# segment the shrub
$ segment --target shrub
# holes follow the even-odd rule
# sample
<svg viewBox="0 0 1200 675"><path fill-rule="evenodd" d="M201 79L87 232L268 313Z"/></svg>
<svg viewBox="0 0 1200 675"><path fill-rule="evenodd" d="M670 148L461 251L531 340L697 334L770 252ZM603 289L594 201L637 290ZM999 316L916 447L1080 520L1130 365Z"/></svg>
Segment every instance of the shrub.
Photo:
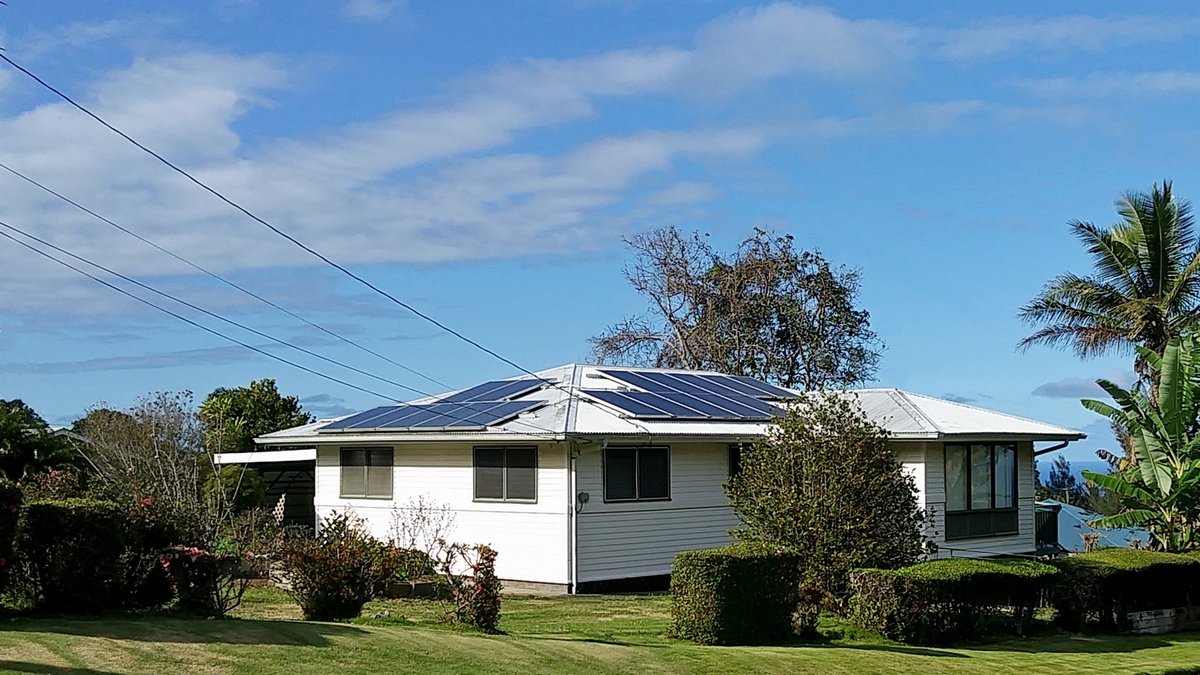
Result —
<svg viewBox="0 0 1200 675"><path fill-rule="evenodd" d="M741 451L740 470L727 484L726 491L743 527L733 533L741 540L797 552L804 562L801 581L808 604L828 599L837 607L849 596L849 573L856 568L895 568L915 562L922 553L924 542L914 480L904 471L894 456L887 433L867 417L851 394L815 393L794 405L770 427L767 435ZM810 625L817 613L809 610Z"/></svg>
<svg viewBox="0 0 1200 675"><path fill-rule="evenodd" d="M396 577L395 558L387 554L387 548L368 534L359 519L347 512L323 520L315 538L291 540L282 548L281 561L290 587L288 593L300 606L307 620L343 620L357 617L364 604L381 592L384 585Z"/></svg>
<svg viewBox="0 0 1200 675"><path fill-rule="evenodd" d="M22 500L22 491L17 485L4 479L0 479L0 592L6 590L12 575L12 571L15 567L14 542L16 536L20 507Z"/></svg>
<svg viewBox="0 0 1200 675"><path fill-rule="evenodd" d="M82 499L33 501L21 508L17 527L16 548L25 569L35 605L42 609L70 613L95 613L113 605L122 574L121 557L125 550L124 541L125 509L113 502Z"/></svg>
<svg viewBox="0 0 1200 675"><path fill-rule="evenodd" d="M1105 631L1125 628L1125 616L1128 612L1183 607L1200 601L1200 561L1191 556L1140 550L1110 548L1055 560L1052 564L1062 570L1062 581L1057 584L1051 598L1059 623L1069 630L1079 631L1092 624Z"/></svg>
<svg viewBox="0 0 1200 675"><path fill-rule="evenodd" d="M160 563L160 553L175 541L179 535L168 518L164 516L149 498L135 499L126 510L123 526L124 549L119 564L122 573L119 578L114 599L117 605L132 609L149 609L167 604L174 596L172 578Z"/></svg>
<svg viewBox="0 0 1200 675"><path fill-rule="evenodd" d="M722 548L682 552L676 556L671 578L672 604L671 635L704 644L768 644L784 640L792 634L792 616L797 606L799 581L799 557L795 554L771 550L746 544L736 544Z"/></svg>
<svg viewBox="0 0 1200 675"><path fill-rule="evenodd" d="M486 545L447 544L443 541L438 543L441 550L440 568L454 604L447 618L454 623L471 626L489 632L497 632L501 608L501 596L502 584L495 572L496 551ZM467 568L469 573L461 575L454 573L460 568Z"/></svg>
<svg viewBox="0 0 1200 675"><path fill-rule="evenodd" d="M266 483L256 470L240 465L226 465L214 469L207 477L204 484L204 497L220 509L238 513L262 506L266 489Z"/></svg>
<svg viewBox="0 0 1200 675"><path fill-rule="evenodd" d="M853 573L851 583L854 593L850 602L850 618L857 625L903 643L936 644L973 638L984 620L1000 617L1015 633L1025 634L1045 592L1060 575L1056 568L1039 562L966 559L945 559L925 562L896 570L860 569Z"/></svg>
<svg viewBox="0 0 1200 675"><path fill-rule="evenodd" d="M409 581L423 577L435 575L438 570L437 561L424 551L413 549L407 549L390 547L387 554L394 557L398 578L405 581Z"/></svg>

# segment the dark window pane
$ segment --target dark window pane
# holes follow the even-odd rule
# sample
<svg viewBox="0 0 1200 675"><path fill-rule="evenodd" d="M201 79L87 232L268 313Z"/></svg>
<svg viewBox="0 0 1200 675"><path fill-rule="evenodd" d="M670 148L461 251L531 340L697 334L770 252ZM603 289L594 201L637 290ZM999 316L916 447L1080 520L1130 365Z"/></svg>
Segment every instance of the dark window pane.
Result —
<svg viewBox="0 0 1200 675"><path fill-rule="evenodd" d="M507 450L506 487L506 499L513 500L536 500L537 471L537 450L532 448L511 448Z"/></svg>
<svg viewBox="0 0 1200 675"><path fill-rule="evenodd" d="M741 468L742 447L739 445L729 445L728 472L729 477L734 477L741 474Z"/></svg>
<svg viewBox="0 0 1200 675"><path fill-rule="evenodd" d="M638 498L643 499L664 499L670 497L669 452L666 448L641 448L639 458L639 485Z"/></svg>
<svg viewBox="0 0 1200 675"><path fill-rule="evenodd" d="M991 446L985 445L971 445L970 450L970 460L971 492L970 509L992 509L992 471Z"/></svg>
<svg viewBox="0 0 1200 675"><path fill-rule="evenodd" d="M367 450L368 454L367 459L367 465L378 467L384 466L389 467L393 466L393 450L390 448L373 448Z"/></svg>
<svg viewBox="0 0 1200 675"><path fill-rule="evenodd" d="M995 446L995 508L1012 508L1015 504L1015 445Z"/></svg>
<svg viewBox="0 0 1200 675"><path fill-rule="evenodd" d="M945 449L945 469L946 509L950 512L968 510L968 460L967 447L961 446L947 445Z"/></svg>
<svg viewBox="0 0 1200 675"><path fill-rule="evenodd" d="M504 465L504 448L476 448L475 453L475 499L503 499Z"/></svg>
<svg viewBox="0 0 1200 675"><path fill-rule="evenodd" d="M367 462L367 451L364 449L353 449L345 448L341 450L341 466L365 466Z"/></svg>
<svg viewBox="0 0 1200 675"><path fill-rule="evenodd" d="M609 448L604 451L604 483L606 500L631 500L637 498L636 485L636 464L637 450L630 448Z"/></svg>

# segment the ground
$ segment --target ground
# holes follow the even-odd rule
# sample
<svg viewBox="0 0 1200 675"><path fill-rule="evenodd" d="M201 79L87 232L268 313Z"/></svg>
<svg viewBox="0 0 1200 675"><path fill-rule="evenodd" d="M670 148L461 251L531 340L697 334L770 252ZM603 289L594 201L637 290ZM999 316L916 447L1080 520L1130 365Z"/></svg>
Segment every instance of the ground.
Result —
<svg viewBox="0 0 1200 675"><path fill-rule="evenodd" d="M505 633L497 636L455 631L439 622L440 606L426 601L388 601L371 603L358 621L346 624L302 622L297 607L278 591L253 588L234 620L204 620L157 614L78 619L20 617L10 621L0 635L0 673L19 673L107 675L113 673L272 673L303 674L404 673L712 673L735 672L824 673L1017 674L1200 673L1200 635L1082 637L1053 633L951 649L909 648L850 631L831 621L823 624L823 641L768 648L702 647L664 637L668 622L669 600L666 596L595 598L505 598L501 627Z"/></svg>

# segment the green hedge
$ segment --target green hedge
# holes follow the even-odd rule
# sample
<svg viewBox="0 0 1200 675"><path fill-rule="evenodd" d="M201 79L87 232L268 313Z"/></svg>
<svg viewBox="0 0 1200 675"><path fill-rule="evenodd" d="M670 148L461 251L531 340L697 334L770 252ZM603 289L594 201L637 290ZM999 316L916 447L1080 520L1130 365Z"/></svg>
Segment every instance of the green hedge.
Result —
<svg viewBox="0 0 1200 675"><path fill-rule="evenodd" d="M21 508L17 526L16 549L26 569L36 605L43 610L67 613L95 613L114 605L119 598L113 597L123 578L121 561L124 551L124 530L126 510L113 502L82 499L32 501Z"/></svg>
<svg viewBox="0 0 1200 675"><path fill-rule="evenodd" d="M1103 630L1123 629L1127 612L1181 607L1200 602L1200 562L1195 556L1112 548L1055 560L1051 563L1062 571L1062 577L1051 596L1058 620L1067 629L1077 631L1093 626Z"/></svg>
<svg viewBox="0 0 1200 675"><path fill-rule="evenodd" d="M22 499L22 492L20 488L10 481L0 479L0 592L6 590L14 575L15 561L14 543L16 535L20 507Z"/></svg>
<svg viewBox="0 0 1200 675"><path fill-rule="evenodd" d="M964 559L946 559L926 562L895 570L858 570L851 574L852 597L850 604L850 618L857 625L898 641L921 644L937 644L973 638L983 622L998 620L1019 634L1026 632L1044 593L1060 574L1053 566L1031 561Z"/></svg>
<svg viewBox="0 0 1200 675"><path fill-rule="evenodd" d="M800 559L794 554L761 549L745 544L736 544L722 548L683 552L677 555L671 577L672 605L671 635L704 644L769 644L786 640L793 632L792 617L797 607Z"/></svg>

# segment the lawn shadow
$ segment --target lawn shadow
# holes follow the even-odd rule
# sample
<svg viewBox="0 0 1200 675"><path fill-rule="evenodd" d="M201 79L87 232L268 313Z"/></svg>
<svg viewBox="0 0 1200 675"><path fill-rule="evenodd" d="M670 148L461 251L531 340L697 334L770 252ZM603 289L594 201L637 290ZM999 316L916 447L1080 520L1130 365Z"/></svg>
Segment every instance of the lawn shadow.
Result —
<svg viewBox="0 0 1200 675"><path fill-rule="evenodd" d="M331 637L362 635L368 632L355 626L330 623L278 620L225 619L217 620L189 619L161 616L146 616L133 621L126 618L116 621L99 617L94 619L66 618L28 618L11 622L3 628L10 632L36 632L137 641L188 644L224 644L329 646Z"/></svg>
<svg viewBox="0 0 1200 675"><path fill-rule="evenodd" d="M1053 636L1041 636L1023 640L1010 638L1002 640L965 644L960 649L976 651L999 651L1033 653L1128 653L1148 649L1167 647L1175 643L1200 641L1200 632L1183 632L1160 635L1106 634L1089 635L1085 634L1069 634L1065 633Z"/></svg>
<svg viewBox="0 0 1200 675"><path fill-rule="evenodd" d="M45 675L118 675L111 671L104 671L85 668L55 666L29 662L18 661L0 660L0 671Z"/></svg>

